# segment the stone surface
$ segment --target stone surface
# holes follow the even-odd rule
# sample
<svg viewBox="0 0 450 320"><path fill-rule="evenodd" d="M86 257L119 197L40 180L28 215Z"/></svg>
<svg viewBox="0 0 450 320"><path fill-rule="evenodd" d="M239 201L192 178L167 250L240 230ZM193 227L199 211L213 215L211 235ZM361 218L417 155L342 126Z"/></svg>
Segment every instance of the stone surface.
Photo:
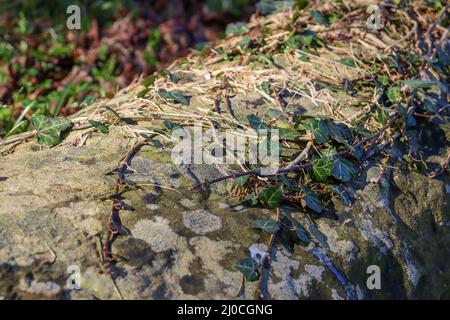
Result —
<svg viewBox="0 0 450 320"><path fill-rule="evenodd" d="M130 236L118 238L113 247L114 253L123 258L118 262L119 276L113 281L110 275L101 272L101 243L104 239L111 202L103 197L113 188L113 177L103 174L127 151L127 140L119 135L102 136L95 134L84 147L62 146L34 151L35 141L18 146L14 153L4 158L0 165L2 175L0 199L0 296L7 297L44 298L159 299L194 298L233 298L240 288L240 275L231 264L250 252L262 254L266 250L267 236L250 228L251 220L257 217L273 217L275 213L268 209L247 208L236 211L236 204L224 194L214 192L206 202L187 189L193 182L184 168L175 166L158 152L147 146L132 161L129 179L141 183L143 188L127 192L123 196L130 209L121 211L122 222L131 232ZM448 298L449 273L449 204L444 181L429 179L415 172L399 169L392 176L397 187L367 184L354 184L348 187L353 193L353 201L350 207L336 206L339 220L323 218L313 221L322 240L315 239L315 245L345 278L346 284L340 282L332 268L312 254L312 248L294 245L292 252L283 247L277 249L267 286L273 299L301 299L308 298L347 299L346 285L358 298ZM366 288L367 267L374 264L379 265L382 273L382 290L372 291ZM72 265L79 266L81 273L81 290L67 290L66 282L70 275L66 269ZM254 298L255 284L247 284L243 297ZM210 173L194 167L195 175L206 176ZM96 161L85 161L86 156ZM164 172L179 173L169 175Z"/></svg>
<svg viewBox="0 0 450 320"><path fill-rule="evenodd" d="M265 287L273 299L357 299L450 298L450 179L447 174L435 179L407 170L399 159L400 150L393 150L390 166L380 184L372 184L366 170L354 181L343 186L349 194L350 204L345 206L337 200L333 205L335 211L308 219L298 211L292 213L315 234L313 241L308 247L295 242L292 234L287 234L284 245L276 246L269 275L262 278L262 283L247 283L241 289L241 275L233 266L234 262L251 254L255 257L264 255L270 236L251 228L252 219L276 218L275 210L247 207L229 196L229 183L215 184L208 199L203 201L201 193L188 189L197 180L210 180L222 174L226 168L209 165L176 166L171 162L170 147L162 140L162 147L146 146L133 157L126 174L126 181L135 186L121 195L126 206L121 212L122 223L131 233L115 240L112 251L118 260L113 277L104 271L102 246L106 236L115 176L111 174L133 143L135 136L127 126L114 126L108 135L93 132L84 146L77 147L69 143L87 130L72 131L60 146L42 149L34 140L18 145L13 152L1 157L0 165L0 298L121 299L195 299L254 298L258 286ZM290 107L309 115L321 114L338 101L345 105L349 97L338 96L333 90L317 86L315 100L293 94L286 97ZM242 91L231 98L237 117L243 119L250 113L262 115L272 105L258 94ZM323 63L320 71L336 78L356 78L354 69ZM193 82L200 88L204 84L197 73L180 64L173 68L181 78L180 83ZM366 285L367 267L378 265L381 271L381 290L369 290ZM67 288L71 265L80 269L80 291ZM210 109L213 102L194 95L189 108ZM152 123L140 122L132 127L142 130L152 127ZM347 117L355 112L353 107L338 110ZM449 148L449 128L445 133L443 149ZM274 56L276 63L284 65L290 62ZM301 71L307 73L314 63L307 63ZM428 159L438 164L443 158L437 157ZM331 101L329 105L320 101L325 97ZM379 165L373 161L366 169Z"/></svg>

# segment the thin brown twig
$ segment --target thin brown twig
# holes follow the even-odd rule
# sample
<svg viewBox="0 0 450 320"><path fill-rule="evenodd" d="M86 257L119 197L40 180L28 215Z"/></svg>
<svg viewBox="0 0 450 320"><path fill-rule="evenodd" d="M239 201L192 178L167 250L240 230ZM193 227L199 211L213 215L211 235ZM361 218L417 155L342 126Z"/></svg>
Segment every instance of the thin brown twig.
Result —
<svg viewBox="0 0 450 320"><path fill-rule="evenodd" d="M207 185L218 183L226 180L239 178L240 177L250 175L254 175L258 176L261 175L261 168L251 170L232 174L201 183L196 184L189 188L192 190L203 188ZM363 139L352 147L356 148L362 146L368 142L373 145L395 121L400 115L400 113L396 112L391 115L387 122L378 132L371 136ZM296 171L312 167L312 162L306 162L308 163L298 164L277 170L271 175L279 175ZM352 151L346 150L337 153L332 157L346 156L350 156Z"/></svg>
<svg viewBox="0 0 450 320"><path fill-rule="evenodd" d="M130 162L132 158L143 146L148 144L148 140L142 140L135 143L123 158L119 161L119 165L117 169L117 176L114 193L112 207L109 219L109 226L106 240L103 247L103 255L106 262L111 263L115 261L114 257L112 253L112 244L115 240L121 233L123 228L120 221L120 211L123 207L122 202L120 198L120 191L123 186L123 180L125 177L125 172L128 167L128 163Z"/></svg>

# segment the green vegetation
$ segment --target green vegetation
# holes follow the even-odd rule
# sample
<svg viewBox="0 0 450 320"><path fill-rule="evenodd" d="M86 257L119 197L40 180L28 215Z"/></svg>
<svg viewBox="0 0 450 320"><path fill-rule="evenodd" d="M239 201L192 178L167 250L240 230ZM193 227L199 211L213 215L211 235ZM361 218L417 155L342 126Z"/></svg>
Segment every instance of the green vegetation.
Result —
<svg viewBox="0 0 450 320"><path fill-rule="evenodd" d="M88 113L80 113L76 124L89 125L105 135L111 126L130 124L128 130L133 132L132 120L154 121L155 127L133 131L140 138L126 158L158 136L166 139L174 129L199 121L203 126L223 131L232 128L243 134L244 129L279 129L281 164L274 174L262 176L260 166L241 159L233 173L193 185L192 189L201 191L206 201L214 184L229 180L233 181L232 193L246 205L274 209L277 214L276 219L255 219L250 227L270 234L269 251L275 240L286 247L285 234L295 233L297 243L304 246L322 239L313 221L327 215L333 216L335 200L348 204L348 196L344 187L358 178L370 161L376 159L377 173L370 181L380 182L388 169L394 146L403 152L401 159L409 168L432 178L448 170L450 152L446 150L445 161L438 165L428 165L408 131L417 127L420 120L437 127L449 124L450 44L448 38L448 9L439 1L410 2L398 1L397 5L381 4L386 12L384 25L378 31L360 31L361 25L352 25L354 21L366 21L367 13L358 6L347 6L339 2L332 6L310 5L302 1L283 1L282 7L289 4L293 10L258 19L252 26L234 25L228 29L228 40L217 48L205 47L189 58L195 60L187 71L194 75L205 74L204 66L208 66L208 77L197 79L194 87L189 81L180 81L180 76L167 70L151 76L130 88L127 101L119 105L92 104ZM70 127L67 121L36 116L38 104L31 100L24 103L24 114L33 109L32 123L37 132L38 143L49 146L57 144L63 132ZM235 116L230 95L259 94L264 102L272 107L264 113ZM264 261L248 257L234 265L249 282L258 280ZM105 81L114 80L115 61L106 57L91 74ZM291 108L290 103L298 95L313 106L314 114L306 114L298 108ZM200 97L215 104L195 108L190 97ZM279 8L269 7L265 1L264 13L277 12ZM158 37L151 34L150 48L154 48ZM228 113L219 112L221 105L226 105ZM60 47L56 52L64 56L66 49ZM41 112L47 114L54 110L49 107ZM63 101L74 95L69 91ZM106 254L111 255L110 240ZM293 209L297 214L293 215L286 207ZM117 184L124 184L119 175ZM121 162L122 170L127 162Z"/></svg>
<svg viewBox="0 0 450 320"><path fill-rule="evenodd" d="M28 1L13 1L0 4L0 137L5 138L32 129L30 120L35 116L42 115L53 117L71 115L97 99L110 97L141 74L150 74L172 61L181 55L180 51L187 53L188 48L205 39L202 35L179 44L177 27L166 30L164 39L159 24L177 14L170 11L170 1L162 2L162 8L152 9L159 20L155 21L147 16L149 9L145 4L133 0L55 1L32 0ZM186 17L174 17L180 19L182 25L188 25L190 15L199 14L203 5L211 12L217 12L224 16L224 21L243 18L242 11L249 6L250 1L244 0L223 1L209 0L187 9ZM70 31L66 28L67 8L71 5L79 5L81 9L81 30ZM161 57L160 52L165 50L167 50Z"/></svg>

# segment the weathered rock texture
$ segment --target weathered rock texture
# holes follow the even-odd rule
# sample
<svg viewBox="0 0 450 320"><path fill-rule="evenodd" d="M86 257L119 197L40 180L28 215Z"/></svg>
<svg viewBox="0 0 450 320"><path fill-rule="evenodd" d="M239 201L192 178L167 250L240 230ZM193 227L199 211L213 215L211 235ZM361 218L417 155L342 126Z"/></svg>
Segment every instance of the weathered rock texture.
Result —
<svg viewBox="0 0 450 320"><path fill-rule="evenodd" d="M263 255L269 242L268 235L250 228L251 219L276 216L274 210L245 207L229 196L227 183L219 184L205 202L198 193L188 189L195 181L222 175L221 168L205 165L179 166L173 165L170 156L171 145L162 140L162 146L145 146L132 158L126 179L140 186L122 194L126 207L121 213L122 224L130 230L130 235L121 237L114 242L113 251L118 260L115 279L103 270L102 245L105 239L111 205L109 198L115 183L115 176L109 173L132 146L135 137L128 126L112 126L109 134L93 133L81 147L69 143L90 129L72 131L61 145L51 148L41 148L34 140L18 145L13 152L2 157L0 164L0 296L5 298L134 299L193 299L254 298L259 283L246 283L244 292L239 292L242 277L232 264L250 253ZM407 170L397 158L402 152L394 147L392 167L378 185L367 182L367 171L350 184L343 185L352 201L346 206L335 202L336 213L310 220L292 212L315 233L315 242L307 247L294 244L276 248L269 276L262 284L274 299L303 299L450 298L450 181L447 174L436 180ZM353 110L343 108L349 98L337 96L332 90L319 86L315 89L318 102L296 95L289 99L290 107L316 114L323 113L328 105L352 114ZM172 67L173 73L181 78L179 84L188 83L200 90L221 67L205 65L204 73L198 73L195 64L188 61ZM271 104L260 95L243 92L231 98L237 117L252 113L263 113ZM367 267L378 265L381 271L381 290L369 290L366 285ZM81 273L81 290L67 289L68 266L77 265ZM356 72L341 64L327 70L327 65L321 65L321 72L340 79ZM212 101L197 92L191 99L190 110L213 107ZM118 106L137 90L133 89L112 101L100 102ZM134 131L151 127L153 123L140 121L132 126ZM449 132L439 132L445 142L440 148L447 148ZM237 68L235 74L243 77L251 71ZM290 63L275 56L275 61L284 67ZM325 97L333 103L327 105L319 102ZM376 162L369 164L367 168L376 167ZM433 161L437 163L443 159L436 157ZM308 72L309 64L302 72Z"/></svg>

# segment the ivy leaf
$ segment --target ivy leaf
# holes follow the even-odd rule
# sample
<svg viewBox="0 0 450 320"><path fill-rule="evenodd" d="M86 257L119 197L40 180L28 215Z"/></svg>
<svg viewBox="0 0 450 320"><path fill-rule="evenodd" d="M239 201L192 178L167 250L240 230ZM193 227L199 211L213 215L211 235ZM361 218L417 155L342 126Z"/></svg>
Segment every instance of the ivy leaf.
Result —
<svg viewBox="0 0 450 320"><path fill-rule="evenodd" d="M148 87L154 83L157 78L157 75L155 74L153 74L144 79L141 83L143 86Z"/></svg>
<svg viewBox="0 0 450 320"><path fill-rule="evenodd" d="M307 7L308 5L308 1L306 0L296 0L295 7L296 7L301 10Z"/></svg>
<svg viewBox="0 0 450 320"><path fill-rule="evenodd" d="M159 141L155 139L154 139L147 135L143 133L141 133L140 136L141 136L151 145L158 148L162 148L164 147L162 143Z"/></svg>
<svg viewBox="0 0 450 320"><path fill-rule="evenodd" d="M168 120L165 120L163 123L165 127L171 131L175 130L176 129L180 128L182 127Z"/></svg>
<svg viewBox="0 0 450 320"><path fill-rule="evenodd" d="M356 67L356 63L355 63L354 59L350 58L342 58L340 61L340 63L345 65L351 67L355 68Z"/></svg>
<svg viewBox="0 0 450 320"><path fill-rule="evenodd" d="M148 88L146 88L138 92L137 97L140 98L145 98L145 95L151 90Z"/></svg>
<svg viewBox="0 0 450 320"><path fill-rule="evenodd" d="M269 82L267 81L263 81L261 85L261 88L264 93L270 96L271 91L271 87Z"/></svg>
<svg viewBox="0 0 450 320"><path fill-rule="evenodd" d="M389 83L389 77L388 77L385 75L380 75L378 79L380 83L384 86L387 86Z"/></svg>
<svg viewBox="0 0 450 320"><path fill-rule="evenodd" d="M243 274L246 280L252 282L258 280L259 276L258 270L257 272L259 265L255 260L249 257L249 258L244 259L234 263L234 267Z"/></svg>
<svg viewBox="0 0 450 320"><path fill-rule="evenodd" d="M318 152L320 153L321 157L326 157L330 158L334 156L337 152L336 148L334 147L328 147L330 148L326 148Z"/></svg>
<svg viewBox="0 0 450 320"><path fill-rule="evenodd" d="M233 183L239 186L244 186L248 180L249 178L248 174L247 176L242 176L235 179L234 179Z"/></svg>
<svg viewBox="0 0 450 320"><path fill-rule="evenodd" d="M267 203L270 208L275 208L279 206L281 204L282 200L283 192L282 185L277 185L268 188L264 190L259 194L259 198Z"/></svg>
<svg viewBox="0 0 450 320"><path fill-rule="evenodd" d="M258 116L251 114L247 116L247 119L251 128L257 131L261 129L267 129L268 127L267 125L263 123L261 119Z"/></svg>
<svg viewBox="0 0 450 320"><path fill-rule="evenodd" d="M292 48L296 48L300 47L301 43L304 47L310 47L314 38L314 34L305 34L303 35L294 35L289 38L286 43L286 46Z"/></svg>
<svg viewBox="0 0 450 320"><path fill-rule="evenodd" d="M51 146L59 144L62 140L61 135L60 137L61 132L67 129L72 125L71 121L65 118L49 118L43 115L39 115L31 118L31 123L33 127L37 132L37 140L39 144L47 146Z"/></svg>
<svg viewBox="0 0 450 320"><path fill-rule="evenodd" d="M273 234L277 232L280 228L278 224L275 220L271 219L255 219L257 220L253 220L251 226L253 228L260 229L266 232Z"/></svg>
<svg viewBox="0 0 450 320"><path fill-rule="evenodd" d="M347 191L341 186L332 185L328 187L330 190L338 196L344 206L350 206L351 204L350 196L348 191Z"/></svg>
<svg viewBox="0 0 450 320"><path fill-rule="evenodd" d="M308 208L318 213L321 213L323 209L321 202L318 200L318 196L308 188L307 187L303 187L303 191L305 196L304 201L305 199L305 203Z"/></svg>
<svg viewBox="0 0 450 320"><path fill-rule="evenodd" d="M422 89L433 87L433 86L437 87L442 91L447 94L448 89L446 85L443 83L438 81L426 80L422 80L410 79L408 80L403 80L402 83L409 86L411 90L414 90L420 88L424 88Z"/></svg>
<svg viewBox="0 0 450 320"><path fill-rule="evenodd" d="M347 149L351 151L354 156L359 160L361 156L362 158L361 149L356 148L349 143L343 136L346 132L348 128L344 127L338 127L335 123L331 122L328 122L327 125L329 132L330 137L337 142L343 144Z"/></svg>
<svg viewBox="0 0 450 320"><path fill-rule="evenodd" d="M158 91L159 96L164 99L174 100L174 101L184 105L187 106L189 106L189 99L185 96L183 94L180 90L167 91L167 90L162 89Z"/></svg>
<svg viewBox="0 0 450 320"><path fill-rule="evenodd" d="M165 71L171 82L176 83L179 81L180 81L181 78L175 74L166 69Z"/></svg>
<svg viewBox="0 0 450 320"><path fill-rule="evenodd" d="M306 244L309 244L311 241L310 236L309 238L308 232L301 224L301 223L296 220L294 220L295 231L297 234L298 238Z"/></svg>
<svg viewBox="0 0 450 320"><path fill-rule="evenodd" d="M325 180L331 175L333 168L333 161L328 157L322 157L312 161L313 166L312 170L315 180L321 182Z"/></svg>
<svg viewBox="0 0 450 320"><path fill-rule="evenodd" d="M292 217L291 213L287 212L281 211L284 216L293 224L296 230L296 233L299 239L306 244L309 244L311 240L309 236L308 231L304 228L300 222Z"/></svg>
<svg viewBox="0 0 450 320"><path fill-rule="evenodd" d="M334 160L334 163L332 172L332 176L344 182L346 182L350 180L355 173L355 170L352 163L346 159L342 158L338 158Z"/></svg>
<svg viewBox="0 0 450 320"><path fill-rule="evenodd" d="M387 96L389 100L393 103L396 103L399 99L401 95L401 91L400 87L396 86L388 88L387 92Z"/></svg>
<svg viewBox="0 0 450 320"><path fill-rule="evenodd" d="M241 22L237 22L235 23L231 23L226 26L225 34L228 36L229 35L238 35L240 34L248 31L248 29L245 23Z"/></svg>
<svg viewBox="0 0 450 320"><path fill-rule="evenodd" d="M273 119L277 119L281 117L282 116L282 112L280 110L269 108L266 113L269 118Z"/></svg>
<svg viewBox="0 0 450 320"><path fill-rule="evenodd" d="M307 62L309 59L309 58L306 54L302 54L299 58L299 60L303 62Z"/></svg>
<svg viewBox="0 0 450 320"><path fill-rule="evenodd" d="M201 196L202 201L204 201L208 200L211 194L211 187L210 183L206 181L207 182L203 183L202 195Z"/></svg>
<svg viewBox="0 0 450 320"><path fill-rule="evenodd" d="M319 120L310 118L307 121L303 126L306 130L311 132L314 136L315 141L320 144L325 143L327 140L329 136L329 132L326 120Z"/></svg>
<svg viewBox="0 0 450 320"><path fill-rule="evenodd" d="M353 155L357 160L361 160L364 154L364 150L362 146L354 147L352 146L351 150Z"/></svg>
<svg viewBox="0 0 450 320"><path fill-rule="evenodd" d="M256 195L252 194L247 194L244 199L244 201L245 201L251 206L255 206L258 202Z"/></svg>
<svg viewBox="0 0 450 320"><path fill-rule="evenodd" d="M107 112L108 117L113 118L115 118L120 121L124 121L123 120L119 114L114 109L109 106L105 106L105 109L109 110Z"/></svg>
<svg viewBox="0 0 450 320"><path fill-rule="evenodd" d="M303 35L298 35L298 39L302 42L305 47L309 47L311 44L314 37L314 35L312 34L307 34Z"/></svg>
<svg viewBox="0 0 450 320"><path fill-rule="evenodd" d="M293 140L300 136L302 134L296 130L285 128L276 128L278 129L279 137L280 139L287 140Z"/></svg>
<svg viewBox="0 0 450 320"><path fill-rule="evenodd" d="M151 127L147 127L148 130L158 133L163 136L170 138L169 134L165 131L160 129L161 128Z"/></svg>
<svg viewBox="0 0 450 320"><path fill-rule="evenodd" d="M106 124L93 120L89 120L89 122L97 131L101 133L106 134L109 132L108 126Z"/></svg>
<svg viewBox="0 0 450 320"><path fill-rule="evenodd" d="M337 142L343 144L347 147L349 147L350 146L348 142L344 137L344 136L347 132L348 128L344 127L345 128L339 127L334 122L328 121L327 126L329 134L330 137Z"/></svg>
<svg viewBox="0 0 450 320"><path fill-rule="evenodd" d="M310 14L314 19L317 23L327 26L330 24L328 18L326 18L323 14L316 10L315 10L310 13Z"/></svg>
<svg viewBox="0 0 450 320"><path fill-rule="evenodd" d="M305 244L309 244L311 240L308 234L308 231L302 226L300 222L299 222L295 219L293 219L292 223L293 223L295 227L296 233L300 240L304 242Z"/></svg>

